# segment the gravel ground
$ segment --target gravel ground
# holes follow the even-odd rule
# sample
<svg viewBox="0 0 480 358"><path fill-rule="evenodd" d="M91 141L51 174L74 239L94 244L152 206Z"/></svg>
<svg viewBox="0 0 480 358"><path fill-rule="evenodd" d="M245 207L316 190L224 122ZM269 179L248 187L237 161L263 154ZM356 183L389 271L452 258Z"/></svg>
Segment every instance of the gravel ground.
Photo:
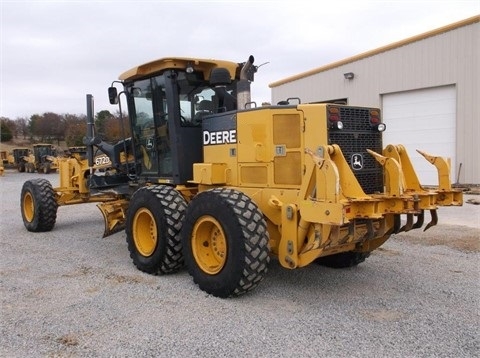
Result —
<svg viewBox="0 0 480 358"><path fill-rule="evenodd" d="M59 208L56 226L52 232L34 234L24 230L19 207L21 185L26 179L45 175L20 173L8 169L0 179L1 317L0 357L344 357L478 357L480 353L480 270L479 265L480 205L465 204L462 208L440 208L439 225L425 232L418 230L395 235L362 264L352 269L336 270L314 265L292 271L281 268L274 260L265 279L252 293L233 299L219 299L206 294L195 285L186 271L157 278L138 271L130 260L123 231L103 239L103 218L93 203ZM57 175L51 174L47 178L56 185Z"/></svg>

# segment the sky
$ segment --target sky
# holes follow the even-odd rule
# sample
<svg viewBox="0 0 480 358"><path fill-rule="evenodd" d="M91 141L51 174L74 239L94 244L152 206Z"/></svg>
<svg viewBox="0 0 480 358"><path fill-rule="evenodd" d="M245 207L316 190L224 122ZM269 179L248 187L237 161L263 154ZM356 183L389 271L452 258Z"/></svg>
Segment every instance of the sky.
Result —
<svg viewBox="0 0 480 358"><path fill-rule="evenodd" d="M86 113L86 94L92 94L95 102L94 113L105 110L115 113L118 107L108 104L107 88L123 71L161 57L195 57L245 62L251 54L259 68L252 86L252 99L258 103L270 102L271 92L269 84L316 68L475 16L480 14L480 0L431 1L421 0L374 1L370 0L302 1L261 1L192 1L141 0L133 1L112 0L94 1L40 1L0 0L0 117L16 119L49 112L81 115Z"/></svg>

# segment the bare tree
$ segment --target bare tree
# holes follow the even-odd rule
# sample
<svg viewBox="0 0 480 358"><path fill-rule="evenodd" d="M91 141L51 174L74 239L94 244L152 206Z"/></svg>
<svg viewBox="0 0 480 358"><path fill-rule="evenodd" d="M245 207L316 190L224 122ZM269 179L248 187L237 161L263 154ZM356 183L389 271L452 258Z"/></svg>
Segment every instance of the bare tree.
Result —
<svg viewBox="0 0 480 358"><path fill-rule="evenodd" d="M24 117L18 117L15 119L16 125L16 130L17 128L16 135L16 137L17 139L20 134L25 140L27 138L29 133L28 128L28 119Z"/></svg>
<svg viewBox="0 0 480 358"><path fill-rule="evenodd" d="M35 114L31 116L30 121L30 130L33 137L38 139L43 142L51 142L55 140L59 143L63 138L65 129L65 125L61 115L51 112L47 112L42 115Z"/></svg>
<svg viewBox="0 0 480 358"><path fill-rule="evenodd" d="M64 115L65 127L65 131L64 135L66 144L70 147L75 146L83 146L83 139L86 134L86 119L85 115L81 116L67 114Z"/></svg>

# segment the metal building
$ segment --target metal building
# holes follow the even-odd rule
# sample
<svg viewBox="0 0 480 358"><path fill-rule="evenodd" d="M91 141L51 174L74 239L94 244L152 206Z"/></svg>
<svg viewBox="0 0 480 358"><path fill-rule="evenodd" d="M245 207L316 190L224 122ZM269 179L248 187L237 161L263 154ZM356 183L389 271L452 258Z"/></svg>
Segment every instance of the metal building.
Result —
<svg viewBox="0 0 480 358"><path fill-rule="evenodd" d="M379 107L382 111L383 119L387 126L384 136L384 144L405 144L422 183L434 186L438 181L435 168L415 151L420 149L430 154L446 156L451 159L451 182L463 184L480 184L480 15L465 20L315 69L270 84L273 104L294 96L300 98L303 103L343 101L350 105Z"/></svg>

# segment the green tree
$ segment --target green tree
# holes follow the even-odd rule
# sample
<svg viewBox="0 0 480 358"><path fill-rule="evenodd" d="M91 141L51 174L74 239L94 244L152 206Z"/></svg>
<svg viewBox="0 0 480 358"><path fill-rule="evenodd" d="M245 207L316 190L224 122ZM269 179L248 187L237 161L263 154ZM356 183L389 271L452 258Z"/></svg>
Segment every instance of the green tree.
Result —
<svg viewBox="0 0 480 358"><path fill-rule="evenodd" d="M0 140L1 142L5 142L10 141L13 137L12 132L9 126L8 125L7 119L3 118L2 117L0 124Z"/></svg>
<svg viewBox="0 0 480 358"><path fill-rule="evenodd" d="M47 130L47 138L51 141L55 140L59 146L60 141L64 139L65 123L62 116L58 114L51 112L46 112L43 116Z"/></svg>
<svg viewBox="0 0 480 358"><path fill-rule="evenodd" d="M108 138L107 123L112 116L112 114L107 110L103 110L99 112L98 112L95 117L95 126L98 137L99 135L102 139L107 140Z"/></svg>
<svg viewBox="0 0 480 358"><path fill-rule="evenodd" d="M36 137L40 137L42 142L43 141L42 134L43 134L42 121L42 116L38 114L35 114L30 117L28 124L28 129L31 136L31 139L34 139Z"/></svg>

